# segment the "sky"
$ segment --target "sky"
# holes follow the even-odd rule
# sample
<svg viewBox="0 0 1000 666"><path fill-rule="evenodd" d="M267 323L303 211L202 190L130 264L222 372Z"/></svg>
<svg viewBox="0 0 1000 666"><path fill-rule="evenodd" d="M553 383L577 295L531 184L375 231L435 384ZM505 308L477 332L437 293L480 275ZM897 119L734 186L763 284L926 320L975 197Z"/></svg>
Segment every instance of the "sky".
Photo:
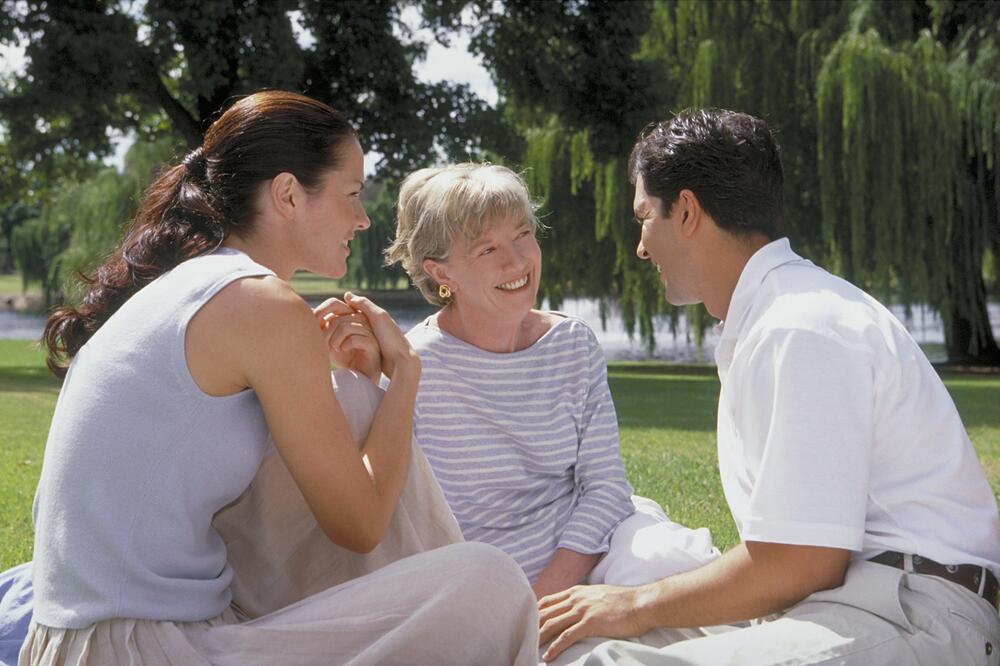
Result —
<svg viewBox="0 0 1000 666"><path fill-rule="evenodd" d="M419 29L420 15L416 7L408 7L402 11L402 20L414 31L416 39L430 43L425 59L415 64L414 70L418 79L427 82L446 80L469 84L471 90L491 105L497 103L497 89L479 59L468 52L469 36L461 32L454 37L447 48L434 41L430 31ZM25 66L24 46L0 45L0 78L14 72L22 72ZM125 154L134 140L134 136L125 136L118 134L113 137L116 149L114 154L105 161L121 170ZM312 44L312 37L299 26L298 12L291 12L289 17L298 41L305 46ZM373 165L378 157L373 155L365 163Z"/></svg>

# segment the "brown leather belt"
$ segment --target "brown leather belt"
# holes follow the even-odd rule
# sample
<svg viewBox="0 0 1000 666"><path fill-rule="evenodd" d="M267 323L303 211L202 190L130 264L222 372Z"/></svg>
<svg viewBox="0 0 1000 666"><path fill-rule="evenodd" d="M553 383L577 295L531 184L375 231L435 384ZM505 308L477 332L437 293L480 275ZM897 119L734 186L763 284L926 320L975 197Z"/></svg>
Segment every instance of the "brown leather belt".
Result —
<svg viewBox="0 0 1000 666"><path fill-rule="evenodd" d="M966 564L960 565L944 565L919 555L908 556L895 551L886 551L869 559L869 561L917 573L936 576L957 584L982 597L995 608L997 608L1000 594L1000 584L994 574L988 569L982 566Z"/></svg>

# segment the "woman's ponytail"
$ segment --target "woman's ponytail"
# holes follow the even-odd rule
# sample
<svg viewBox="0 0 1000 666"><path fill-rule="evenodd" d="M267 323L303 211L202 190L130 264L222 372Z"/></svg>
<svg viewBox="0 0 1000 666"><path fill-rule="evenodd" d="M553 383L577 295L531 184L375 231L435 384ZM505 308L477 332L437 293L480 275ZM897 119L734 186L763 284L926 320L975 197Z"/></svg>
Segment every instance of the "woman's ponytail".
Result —
<svg viewBox="0 0 1000 666"><path fill-rule="evenodd" d="M48 350L48 367L58 376L64 376L70 361L93 334L138 290L182 262L217 249L231 233L250 232L255 221L254 202L261 185L281 173L292 173L306 189L318 188L323 176L340 165L344 142L355 137L354 130L342 114L327 105L297 93L268 91L248 96L234 103L207 131L202 145L188 154L181 163L162 172L149 187L121 245L101 267L82 280L91 287L79 307L61 307L50 316L42 339Z"/></svg>
<svg viewBox="0 0 1000 666"><path fill-rule="evenodd" d="M212 251L221 245L226 235L225 227L212 205L211 195L206 186L206 170L200 148L188 155L183 164L168 169L157 177L144 194L142 204L129 226L122 243L106 262L92 274L80 277L90 288L78 307L65 306L58 309L48 319L43 336L43 341L48 350L48 367L58 376L64 376L69 362L89 339L126 300L154 279L187 259Z"/></svg>

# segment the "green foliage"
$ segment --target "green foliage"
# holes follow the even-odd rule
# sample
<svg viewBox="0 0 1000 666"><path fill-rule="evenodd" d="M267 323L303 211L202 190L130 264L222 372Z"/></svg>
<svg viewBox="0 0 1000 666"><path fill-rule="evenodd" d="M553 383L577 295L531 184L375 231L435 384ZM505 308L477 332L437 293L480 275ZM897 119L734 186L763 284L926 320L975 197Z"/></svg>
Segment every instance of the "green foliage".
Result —
<svg viewBox="0 0 1000 666"><path fill-rule="evenodd" d="M59 264L59 256L67 246L71 233L71 222L66 215L65 199L55 204L45 206L40 217L29 221L16 229L12 237L12 247L15 260L22 277L24 290L32 283L40 284L46 308L61 299ZM65 193L73 188L66 188Z"/></svg>
<svg viewBox="0 0 1000 666"><path fill-rule="evenodd" d="M1000 234L1000 218L996 195L999 173L995 166L1000 142L1000 83L969 63L967 52L952 53L926 29L913 40L892 45L873 27L848 31L833 45L817 77L818 158L824 235L836 270L881 295L908 303L928 301L944 315L949 358L956 361L1000 363L1000 352L994 339L985 306L984 260ZM864 25L862 3L856 11L852 25Z"/></svg>
<svg viewBox="0 0 1000 666"><path fill-rule="evenodd" d="M44 167L63 154L85 159L110 154L109 128L135 132L147 139L169 133L194 147L213 118L239 96L267 87L298 90L334 105L355 122L364 146L383 155L381 170L395 176L425 165L438 146L450 155L462 156L479 151L480 133L466 129L476 125L495 139L503 133L498 114L461 84L417 82L412 63L425 52L426 43L396 36L408 32L400 17L405 3L399 0L350 1L284 0L233 3L228 0L149 0L144 3L0 0L0 43L26 43L27 71L0 87L0 117L8 129L13 152L21 164ZM311 33L313 43L300 44L293 29L293 19Z"/></svg>
<svg viewBox="0 0 1000 666"><path fill-rule="evenodd" d="M485 3L471 2L481 23L473 42L490 67L526 145L522 161L536 175L529 183L545 201L553 234L593 218L593 240L611 244L611 272L580 261L577 231L568 246L552 240L547 248L547 277L558 282L548 290L603 295L618 299L629 323L636 315L643 337L651 335L651 317L662 309L656 276L638 269L631 258L636 238L626 230L632 217L623 162L641 125L690 106L734 108L766 119L782 145L786 184L786 230L797 250L892 302L933 304L944 316L951 360L1000 363L986 312L985 259L1000 252L997 155L1000 105L998 95L1000 3L894 2L815 0L662 0L615 5L630 28L607 15L608 3L554 2L494 17ZM696 336L711 320L701 307L687 311ZM585 82L602 76L607 80L599 98L591 98ZM607 94L614 97L616 109L607 108ZM587 281L596 272L603 286Z"/></svg>
<svg viewBox="0 0 1000 666"><path fill-rule="evenodd" d="M80 182L64 181L42 208L40 216L17 229L14 234L14 254L25 284L36 282L41 284L46 306L54 304L67 295L73 300L79 297L77 275L91 272L115 247L121 238L125 224L135 211L143 192L161 166L177 155L178 145L174 141L162 140L156 143L136 142L127 154L123 171L120 175L114 168L107 168Z"/></svg>
<svg viewBox="0 0 1000 666"><path fill-rule="evenodd" d="M15 269L13 250L13 235L15 230L38 215L38 211L34 206L19 202L0 207L0 239L2 255L0 259L0 273L8 273Z"/></svg>
<svg viewBox="0 0 1000 666"><path fill-rule="evenodd" d="M399 188L386 181L379 181L366 188L363 195L365 208L372 225L367 231L357 234L351 242L351 253L345 282L360 288L373 289L395 288L408 277L399 265L385 266L383 251L391 242L395 235L395 203Z"/></svg>

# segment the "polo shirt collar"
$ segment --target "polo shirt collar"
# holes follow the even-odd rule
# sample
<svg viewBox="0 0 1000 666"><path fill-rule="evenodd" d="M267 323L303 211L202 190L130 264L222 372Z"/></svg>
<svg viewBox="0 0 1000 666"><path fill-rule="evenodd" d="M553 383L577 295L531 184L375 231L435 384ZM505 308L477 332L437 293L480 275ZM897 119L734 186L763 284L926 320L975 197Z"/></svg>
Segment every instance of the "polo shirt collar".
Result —
<svg viewBox="0 0 1000 666"><path fill-rule="evenodd" d="M804 259L791 250L789 240L785 238L779 238L758 249L750 258L744 267L733 292L725 321L718 324L721 334L717 350L717 364L728 366L729 355L742 329L758 288L768 274L777 267Z"/></svg>

